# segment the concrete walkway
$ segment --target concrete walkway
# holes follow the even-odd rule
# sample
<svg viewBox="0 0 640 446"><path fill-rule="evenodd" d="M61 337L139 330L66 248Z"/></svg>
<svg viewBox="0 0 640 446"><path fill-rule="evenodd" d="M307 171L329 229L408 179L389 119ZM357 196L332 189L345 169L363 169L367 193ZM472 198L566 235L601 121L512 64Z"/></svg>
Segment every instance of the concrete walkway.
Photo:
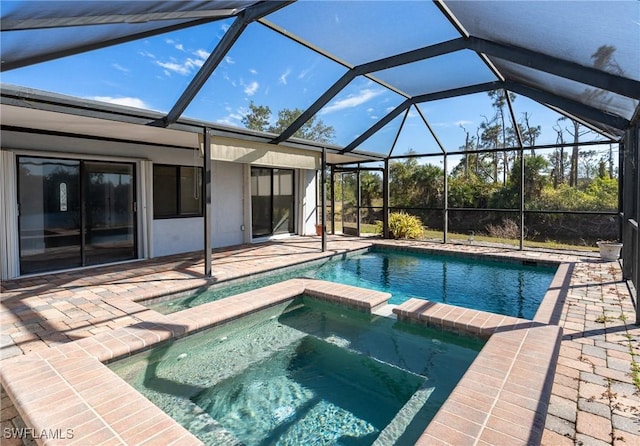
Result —
<svg viewBox="0 0 640 446"><path fill-rule="evenodd" d="M633 324L635 317L629 291L622 279L619 264L576 255L513 251L468 245L427 244L430 249L486 255L507 255L521 258L569 262L572 269L570 282L563 288L564 302L558 317L563 336L542 445L640 445L640 369L640 328ZM210 283L202 278L202 254L195 253L15 280L2 283L0 302L0 355L2 359L39 351L145 320L151 310L141 310L139 305L129 307L115 302L134 301L204 286ZM330 239L328 253L320 253L318 237L297 237L276 242L217 250L213 254L213 282L222 281L369 246L373 240L338 237ZM0 426L3 430L22 426L18 412L4 392L0 396ZM4 436L1 444L30 444L21 439ZM415 242L385 242L412 246Z"/></svg>

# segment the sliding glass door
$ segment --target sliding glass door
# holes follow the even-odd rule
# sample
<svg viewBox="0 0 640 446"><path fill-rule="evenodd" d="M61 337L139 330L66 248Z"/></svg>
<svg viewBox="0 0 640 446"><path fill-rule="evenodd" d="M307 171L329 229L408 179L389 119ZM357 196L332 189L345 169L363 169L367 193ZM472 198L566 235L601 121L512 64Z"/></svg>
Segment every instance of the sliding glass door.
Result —
<svg viewBox="0 0 640 446"><path fill-rule="evenodd" d="M21 275L49 270L54 268L61 269L81 266L80 161L20 157L18 175L20 244L20 261Z"/></svg>
<svg viewBox="0 0 640 446"><path fill-rule="evenodd" d="M251 167L251 187L252 199L251 203L252 219L252 237L262 237L275 234L294 233L294 171L290 169L278 169Z"/></svg>
<svg viewBox="0 0 640 446"><path fill-rule="evenodd" d="M84 162L86 197L84 239L85 243L84 249L85 265L91 265L135 258L134 179L134 166L130 164L114 163Z"/></svg>
<svg viewBox="0 0 640 446"><path fill-rule="evenodd" d="M272 232L275 234L290 233L294 233L294 196L293 192L294 184L294 177L293 170L283 169L273 169L273 176L272 225Z"/></svg>
<svg viewBox="0 0 640 446"><path fill-rule="evenodd" d="M21 275L136 258L135 228L135 216L134 165L130 163L109 163L34 157L18 157L18 185L20 252L20 263Z"/></svg>

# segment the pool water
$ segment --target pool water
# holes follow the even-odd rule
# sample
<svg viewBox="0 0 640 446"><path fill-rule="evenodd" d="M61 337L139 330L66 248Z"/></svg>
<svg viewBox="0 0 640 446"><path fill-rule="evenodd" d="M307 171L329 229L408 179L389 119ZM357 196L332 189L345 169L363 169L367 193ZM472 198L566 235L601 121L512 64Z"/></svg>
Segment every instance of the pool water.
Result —
<svg viewBox="0 0 640 446"><path fill-rule="evenodd" d="M340 260L328 261L321 265L303 267L234 285L217 286L201 293L168 301L151 304L150 308L165 314L184 309L296 277L309 277L392 293L390 303L399 304L412 297L532 320L556 272L556 267L527 265L508 262L486 261L449 256L384 250L374 250Z"/></svg>
<svg viewBox="0 0 640 446"><path fill-rule="evenodd" d="M389 292L393 295L388 303L399 304L412 297L421 298L431 301L500 314L529 319L533 318L554 276L556 268L524 265L516 263L485 261L448 256L427 255L416 253L397 253L385 251L363 254L332 265L326 265L314 274L315 278Z"/></svg>
<svg viewBox="0 0 640 446"><path fill-rule="evenodd" d="M205 443L211 445L329 445L414 444L479 352L483 343L477 339L455 335L354 311L310 298L301 298L291 303L272 308L112 364L113 370Z"/></svg>

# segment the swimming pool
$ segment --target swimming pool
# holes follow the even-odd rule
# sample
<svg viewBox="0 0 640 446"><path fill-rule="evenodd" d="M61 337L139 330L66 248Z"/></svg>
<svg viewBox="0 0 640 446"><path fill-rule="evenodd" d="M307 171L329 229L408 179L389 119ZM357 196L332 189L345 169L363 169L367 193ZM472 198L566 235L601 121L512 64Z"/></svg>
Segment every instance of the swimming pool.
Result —
<svg viewBox="0 0 640 446"><path fill-rule="evenodd" d="M290 303L274 307L111 364L114 371L206 444L350 445L391 444L413 444L448 396L483 346L481 341L355 311L309 298L299 298Z"/></svg>
<svg viewBox="0 0 640 446"><path fill-rule="evenodd" d="M201 293L150 304L150 308L165 314L181 310L295 277L309 277L392 293L391 304L399 304L412 297L532 320L554 276L556 268L551 266L529 265L519 263L413 252L404 252L377 248L362 253L312 266L302 267L235 284L221 284Z"/></svg>

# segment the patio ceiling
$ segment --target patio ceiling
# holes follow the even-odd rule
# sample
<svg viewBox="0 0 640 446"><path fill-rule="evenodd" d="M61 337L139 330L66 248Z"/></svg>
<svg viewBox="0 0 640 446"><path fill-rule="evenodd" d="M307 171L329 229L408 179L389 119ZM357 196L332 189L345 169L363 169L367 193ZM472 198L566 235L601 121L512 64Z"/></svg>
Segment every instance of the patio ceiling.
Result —
<svg viewBox="0 0 640 446"><path fill-rule="evenodd" d="M383 115L372 117L363 112L358 126L345 132L350 138L343 137L331 148L337 153L375 154L377 158L398 154L394 146L409 116L418 116L433 147L423 153L442 153L459 149L441 144L429 105L499 89L516 93L577 121L618 142L632 122L638 119L640 90L640 3L632 0L607 2L467 1L296 1L228 1L49 1L3 2L1 22L1 71L6 72L73 55L225 20L229 23L224 34L166 112L151 114L154 127L175 129L197 123L187 116L199 97L217 88L212 76L247 33L268 33L289 41L323 60L313 63L327 65L324 92L309 100L302 114L280 134L253 135L274 144L300 144L293 136L306 122L353 98L353 91L366 84L389 104ZM391 128L390 142L381 145L373 136ZM230 131L206 116L196 116L209 127ZM235 53L260 55L270 52L265 38L265 48L251 47L253 53Z"/></svg>

